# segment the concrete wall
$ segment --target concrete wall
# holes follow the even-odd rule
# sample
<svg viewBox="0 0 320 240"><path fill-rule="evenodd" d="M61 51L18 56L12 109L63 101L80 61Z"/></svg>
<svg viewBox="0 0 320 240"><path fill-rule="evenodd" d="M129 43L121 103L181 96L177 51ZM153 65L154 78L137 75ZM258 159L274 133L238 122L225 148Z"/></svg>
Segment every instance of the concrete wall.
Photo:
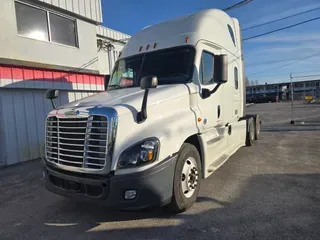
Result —
<svg viewBox="0 0 320 240"><path fill-rule="evenodd" d="M45 119L48 112L52 110L51 104L44 96L45 90L35 89L8 89L0 88L0 138L1 142L0 147L0 165L9 165L41 157L43 154L45 131ZM60 96L57 100L57 105L59 105L83 98L96 93L94 92L84 92L60 91Z"/></svg>
<svg viewBox="0 0 320 240"><path fill-rule="evenodd" d="M34 66L59 69L79 68L87 63L92 63L84 68L89 69L87 70L98 72L97 44L96 33L96 27L94 24L78 19L76 20L77 24L78 34L79 48L61 45L50 42L41 41L18 36L17 29L14 0L1 0L0 17L0 27L1 31L0 38L0 63L21 64L25 66Z"/></svg>

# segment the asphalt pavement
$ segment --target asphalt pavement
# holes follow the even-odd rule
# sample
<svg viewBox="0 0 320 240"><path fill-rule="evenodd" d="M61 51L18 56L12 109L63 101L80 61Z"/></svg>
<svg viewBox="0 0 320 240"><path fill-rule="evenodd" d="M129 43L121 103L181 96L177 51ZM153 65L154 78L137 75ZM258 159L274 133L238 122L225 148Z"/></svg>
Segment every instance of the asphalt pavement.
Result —
<svg viewBox="0 0 320 240"><path fill-rule="evenodd" d="M171 215L163 208L139 212L127 212L111 210L97 205L74 202L46 191L43 185L39 161L33 161L0 170L0 239L140 239L284 239L320 239L320 105L296 104L294 113L296 124L290 126L291 115L289 103L270 103L247 106L248 113L260 113L263 124L260 140L252 147L245 147L236 152L223 166L207 179L202 182L199 199L193 207L185 213L177 215Z"/></svg>

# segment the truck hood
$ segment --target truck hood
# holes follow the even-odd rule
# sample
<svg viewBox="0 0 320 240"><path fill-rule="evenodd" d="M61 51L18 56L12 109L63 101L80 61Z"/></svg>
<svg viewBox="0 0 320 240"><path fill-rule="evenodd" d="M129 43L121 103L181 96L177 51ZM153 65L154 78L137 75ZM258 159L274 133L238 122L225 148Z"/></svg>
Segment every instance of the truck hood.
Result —
<svg viewBox="0 0 320 240"><path fill-rule="evenodd" d="M143 97L144 93L144 90L141 90L140 87L133 87L135 88L119 89L113 90L99 93L70 103L65 105L60 106L58 109L73 108L71 109L82 108L88 108L86 109L97 107L114 107L117 111L119 115L124 114L132 110L133 107L135 111L140 111ZM173 84L171 85L161 85L154 89L149 89L148 104L146 105L150 106L155 104L159 104L162 102L185 95L189 94L189 90L187 85L183 84Z"/></svg>

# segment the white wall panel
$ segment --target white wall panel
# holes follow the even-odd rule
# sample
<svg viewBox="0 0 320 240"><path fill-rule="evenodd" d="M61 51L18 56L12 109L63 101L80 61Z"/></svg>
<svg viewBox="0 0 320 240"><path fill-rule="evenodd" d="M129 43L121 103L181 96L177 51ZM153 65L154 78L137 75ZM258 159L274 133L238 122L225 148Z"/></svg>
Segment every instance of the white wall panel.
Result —
<svg viewBox="0 0 320 240"><path fill-rule="evenodd" d="M71 12L73 12L73 4L72 0L67 0L66 2L66 6L65 10L67 10Z"/></svg>
<svg viewBox="0 0 320 240"><path fill-rule="evenodd" d="M94 21L98 23L102 23L102 13L101 0L35 0L33 1L38 1L66 10L79 15L88 19ZM85 11L80 10L85 8Z"/></svg>
<svg viewBox="0 0 320 240"><path fill-rule="evenodd" d="M122 40L129 39L131 36L127 34L111 29L100 25L98 26L96 26L96 32L98 36L100 36L111 39L118 40Z"/></svg>
<svg viewBox="0 0 320 240"><path fill-rule="evenodd" d="M68 0L58 0L60 4L60 6L62 9L66 9L66 1Z"/></svg>
<svg viewBox="0 0 320 240"><path fill-rule="evenodd" d="M69 0L72 1L73 5L73 12L77 14L80 14L80 8L79 1L77 0ZM84 16L87 16L90 20L91 18L91 17L87 15Z"/></svg>
<svg viewBox="0 0 320 240"><path fill-rule="evenodd" d="M46 100L44 96L45 90L29 89L0 89L0 139L1 143L0 164L3 163L9 165L37 158L42 157L44 146L44 139L45 119L48 112L52 110L52 106L50 101ZM57 105L68 103L68 102L80 99L94 93L60 91L60 96L57 101Z"/></svg>

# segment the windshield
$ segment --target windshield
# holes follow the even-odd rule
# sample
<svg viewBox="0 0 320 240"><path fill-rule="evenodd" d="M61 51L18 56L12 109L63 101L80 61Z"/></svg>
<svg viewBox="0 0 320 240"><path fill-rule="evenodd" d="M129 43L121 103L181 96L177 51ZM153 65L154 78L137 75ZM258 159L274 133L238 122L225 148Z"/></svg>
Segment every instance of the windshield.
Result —
<svg viewBox="0 0 320 240"><path fill-rule="evenodd" d="M191 47L179 47L181 48L168 49L150 53L147 53L136 56L121 59L116 63L112 77L109 83L108 89L132 87L139 87L142 78L148 76L157 76L158 80L158 85L186 83L191 79L193 71L194 49Z"/></svg>

